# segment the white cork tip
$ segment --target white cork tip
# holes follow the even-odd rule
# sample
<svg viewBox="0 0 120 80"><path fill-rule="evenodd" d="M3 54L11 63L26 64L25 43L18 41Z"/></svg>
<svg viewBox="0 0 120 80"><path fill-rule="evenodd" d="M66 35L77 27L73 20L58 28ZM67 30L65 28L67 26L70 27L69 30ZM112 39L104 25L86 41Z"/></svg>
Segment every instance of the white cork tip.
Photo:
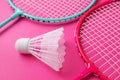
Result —
<svg viewBox="0 0 120 80"><path fill-rule="evenodd" d="M26 54L30 53L28 51L28 44L30 39L28 38L20 38L22 39L18 39L15 44L15 48L18 52L23 53L28 53Z"/></svg>

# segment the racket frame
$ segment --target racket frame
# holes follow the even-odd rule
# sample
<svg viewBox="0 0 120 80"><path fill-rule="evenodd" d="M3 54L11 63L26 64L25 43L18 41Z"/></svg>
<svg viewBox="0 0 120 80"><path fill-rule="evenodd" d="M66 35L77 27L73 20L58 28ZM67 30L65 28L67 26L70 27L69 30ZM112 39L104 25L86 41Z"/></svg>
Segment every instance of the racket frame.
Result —
<svg viewBox="0 0 120 80"><path fill-rule="evenodd" d="M77 46L77 47L79 51L79 53L83 59L87 66L87 68L77 76L74 80L81 80L87 76L88 75L93 74L97 74L97 77L98 75L101 79L105 80L109 80L103 73L99 71L99 69L94 65L95 64L91 62L85 54L80 43L81 43L80 40L80 30L82 26L83 22L84 22L86 17L89 16L90 12L91 13L100 7L105 5L113 1L114 0L108 0L104 2L99 4L94 5L91 9L90 9L83 15L81 17L79 20L79 21L75 30L76 30L75 33L75 39Z"/></svg>
<svg viewBox="0 0 120 80"><path fill-rule="evenodd" d="M0 24L0 29L2 27L9 22L14 19L20 16L28 18L32 20L35 20L40 22L53 23L65 22L71 20L73 20L81 15L85 12L91 7L93 6L96 1L97 0L92 0L92 2L83 10L82 11L75 14L74 15L62 18L42 18L28 14L23 11L15 6L12 2L12 0L8 0L8 2L11 7L11 8L15 10L15 13L11 16L9 17L11 18L9 18L3 22L1 23Z"/></svg>
<svg viewBox="0 0 120 80"><path fill-rule="evenodd" d="M23 12L23 14L20 14L27 17L28 18L32 18L34 20L45 22L52 22L65 21L70 19L75 18L79 16L88 10L96 1L97 0L92 0L92 2L83 10L82 11L75 14L74 15L63 18L42 18L33 16L24 12L16 7L12 2L12 0L8 0L8 1L10 5L14 10L18 10Z"/></svg>

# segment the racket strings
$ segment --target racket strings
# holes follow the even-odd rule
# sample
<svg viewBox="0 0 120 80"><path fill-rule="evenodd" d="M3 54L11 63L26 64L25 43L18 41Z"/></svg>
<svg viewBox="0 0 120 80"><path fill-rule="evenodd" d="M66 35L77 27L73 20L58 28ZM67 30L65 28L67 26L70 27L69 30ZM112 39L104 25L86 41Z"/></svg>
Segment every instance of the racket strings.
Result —
<svg viewBox="0 0 120 80"><path fill-rule="evenodd" d="M117 1L110 4L104 6L98 9L92 13L86 18L84 23L83 24L81 28L80 37L82 45L84 51L88 57L100 70L103 73L109 78L112 80L119 80L120 78L120 59L120 54L118 54L120 51L120 38L120 19L120 2L118 1ZM116 76L116 78L113 77Z"/></svg>
<svg viewBox="0 0 120 80"><path fill-rule="evenodd" d="M30 12L28 13L36 14L36 16L39 16L39 12L38 14L37 11L38 13L39 7L34 4L33 4L34 0L33 2L30 1L29 3L29 0L24 2L23 4L23 1L19 1L15 0L14 3L16 5L22 6L21 10L22 10L26 9L25 10ZM38 8L37 10L36 8L36 10L32 8L33 7L35 7L35 5L37 9ZM28 7L28 6L32 6L31 5L34 5L32 7ZM27 4L28 3L30 4ZM25 5L26 5L26 6L25 7Z"/></svg>
<svg viewBox="0 0 120 80"><path fill-rule="evenodd" d="M111 38L111 40L109 39L106 41L112 41L110 40L114 41L117 40L113 38L117 38L118 40L117 36L119 37L119 35L114 35L115 34L119 34L118 31L120 31L120 29L116 29L116 30L115 32L113 28L114 27L111 27L111 31L109 27L107 27L100 29L99 27L99 30L97 26L101 26L100 25L96 25L97 29L95 28L94 27L91 31L88 26L88 29L85 29L84 32L83 32L80 34L85 33L88 35L90 35L92 32L96 30L96 33L92 33L94 34L90 36L89 42L95 40L96 39L99 43L101 40L102 39L105 40L102 38L100 37L102 37L106 38L108 38L106 37ZM80 38L84 37L88 37L84 35L86 34L84 34L80 36L83 36ZM104 32L104 35L100 33L103 32ZM104 42L103 44L107 43L108 42ZM113 30L114 32L110 32ZM83 45L85 44L87 43L83 43ZM95 34L96 36L94 39ZM89 32L89 33L86 32L90 31ZM106 35L108 36L103 36ZM83 41L85 40L80 40ZM85 28L87 28L86 26ZM98 38L101 38L101 39L100 39ZM93 44L95 44L94 42ZM100 30L102 31L99 31ZM106 32L105 33L105 31L106 31ZM99 34L99 35L98 36L98 34ZM111 35L112 35L112 36L111 37ZM113 36L115 37L112 37ZM87 39L86 40L87 42ZM87 48L86 47L86 49L87 49Z"/></svg>
<svg viewBox="0 0 120 80"><path fill-rule="evenodd" d="M30 14L34 16L45 18L61 18L65 17L70 16L77 13L81 11L85 8L90 4L92 0L85 0L87 1L82 0L78 1L80 0L75 1L77 0L67 0L69 1L61 0L35 0L37 1L31 0L32 1L26 0L12 0L15 5L16 6L22 10L26 13Z"/></svg>
<svg viewBox="0 0 120 80"><path fill-rule="evenodd" d="M94 61L94 63L96 63L98 62L104 58L107 61L101 65L99 68L101 68L104 67L105 64L107 64L109 61L116 62L111 59L116 58L118 60L118 58L116 56L118 56L118 54L114 55L110 53L112 53L117 50L116 49L118 49L119 47L116 47L116 48L111 49L111 51L107 50L108 48L111 48L113 45L115 45L115 43L118 43L118 41L111 45L106 47L104 47L103 45L101 45L100 40L94 38L94 35L93 38L94 40L96 40L96 43L92 42L93 44L91 45L91 43L90 42L88 42L93 48L93 50L90 50L89 52L87 52L87 54L91 53L93 51L97 49L98 49L97 52L98 54L94 54L94 56L90 57L90 60L93 59L92 61ZM102 52L105 52L106 50L107 54L104 54L105 56L101 55ZM100 55L101 58L98 59L95 59L95 58L97 58L97 56L99 56ZM105 45L109 45L109 44L107 44L107 42L104 43ZM108 39L109 41L111 41L111 39ZM99 44L100 46L96 45L96 44ZM107 56L108 59L105 58L104 57L106 57ZM90 40L86 40L86 41L90 41ZM87 49L89 49L89 47L87 47ZM108 64L113 65L111 63ZM119 67L119 65L118 64L116 64ZM89 37L86 36L86 37L89 38ZM103 47L101 50L101 47ZM111 58L110 55L112 55ZM94 47L95 45L96 47ZM113 38L113 37L111 36ZM83 44L83 45L85 45ZM86 48L85 49L86 50ZM98 51L98 50L100 50ZM91 38L90 38L91 39ZM112 43L112 42L111 43ZM108 60L109 59L109 60ZM94 60L95 60L95 61ZM109 68L110 68L110 67Z"/></svg>
<svg viewBox="0 0 120 80"><path fill-rule="evenodd" d="M104 27L103 31L105 29ZM107 34L110 35L110 34L111 33ZM100 25L95 25L98 26ZM101 23L100 22L100 24L101 24ZM106 30L107 30L107 29L106 28ZM114 29L113 28L113 30L114 30ZM86 31L87 31L87 30L86 29ZM94 31L94 30L93 29L93 31ZM90 32L90 31L89 30L89 32ZM99 31L98 30L98 32L99 32ZM110 31L109 30L109 32L110 32ZM105 33L106 33L106 32L105 31ZM100 35L100 34L99 33L99 35Z"/></svg>
<svg viewBox="0 0 120 80"><path fill-rule="evenodd" d="M95 44L93 40L96 40L97 42L100 42L103 41L105 39L101 38L102 37L106 38L107 40L106 40L106 42L103 42L103 45L106 45L108 47L109 47L106 43L109 43L112 44L112 46L116 45L114 43L112 44L112 42L116 41L117 38L119 40L118 36L119 37L119 35L114 35L114 34L119 34L117 28L116 31L113 32L110 31L115 30L111 27L111 30L109 30L110 28L106 27L101 29L100 28L98 29L98 27L97 26L99 26L99 25L96 25L96 27L91 30L89 29L89 26L87 30L87 27L85 27L85 30L83 30L84 32L81 33L86 33L86 35L85 34L81 35L81 39L82 37L87 37L88 35L91 35L90 38L87 38L83 40L82 38L81 43L83 41L86 40L86 42L89 41L87 44L90 43L91 44L92 43L92 45L96 44L96 43ZM94 31L96 31L96 33L93 33L93 35L90 34ZM83 45L85 46L86 43L83 42ZM87 47L87 48L85 48L85 50L88 49L90 46ZM103 34L101 34L101 32L104 32L104 35ZM93 49L97 49L97 46L95 46L96 48ZM104 35L107 35L107 36L104 36ZM89 52L86 53L89 54ZM99 30L101 30L100 32ZM87 33L89 31L89 33ZM96 35L96 37L94 37ZM91 42L92 40L93 42ZM114 36L114 37L111 37ZM107 39L108 36L108 39ZM116 39L113 38L116 38ZM105 49L105 48L102 48ZM97 29L96 28L97 27ZM119 30L120 31L120 29ZM98 34L100 34L98 35ZM111 35L113 35L111 36ZM109 38L111 38L109 39ZM106 31L106 32L105 32ZM87 35L87 36L86 36ZM101 38L101 39L100 39ZM99 44L100 45L100 44ZM114 44L114 45L113 44ZM111 45L110 45L111 46Z"/></svg>
<svg viewBox="0 0 120 80"><path fill-rule="evenodd" d="M108 51L108 50L106 51L106 47L103 47L103 49L99 48L98 47L94 48L95 49L97 48L97 49L99 49L99 51L97 51L98 54L105 51L107 52L107 54L109 54L115 50L115 48L111 49L111 51ZM103 65L107 64L107 62L112 60L112 57L109 57L108 55L103 56L101 55L101 58L100 58L93 63L97 63L99 61L104 58L103 57L105 57L108 56L110 59L109 60L105 58L104 59L106 60L106 63L103 64L102 66L98 67L101 68L101 67L104 67ZM94 59L94 57L96 57L97 55L96 55L90 58L91 59L93 58ZM110 65L114 65L112 63L109 63ZM112 56L115 56L116 59L116 55L112 55ZM111 62L116 62L116 60ZM109 48L113 45L109 46ZM116 49L120 47L116 47ZM97 45L94 45L94 46L97 46ZM101 49L101 52L100 52L100 49ZM118 54L117 56L119 56ZM119 67L119 65L117 65ZM100 46L101 47L102 45ZM97 41L97 39L96 40ZM110 67L108 69L110 68ZM104 72L106 72L104 71ZM109 41L110 41L110 40ZM99 42L99 41L98 41ZM94 42L93 43L94 43ZM117 42L116 42L117 43ZM95 43L96 44L96 43ZM97 43L98 44L98 43ZM90 52L90 51L89 52ZM92 52L92 51L91 51ZM113 57L114 58L114 57ZM117 59L118 60L118 59ZM107 61L108 60L108 61ZM114 68L115 69L115 68Z"/></svg>

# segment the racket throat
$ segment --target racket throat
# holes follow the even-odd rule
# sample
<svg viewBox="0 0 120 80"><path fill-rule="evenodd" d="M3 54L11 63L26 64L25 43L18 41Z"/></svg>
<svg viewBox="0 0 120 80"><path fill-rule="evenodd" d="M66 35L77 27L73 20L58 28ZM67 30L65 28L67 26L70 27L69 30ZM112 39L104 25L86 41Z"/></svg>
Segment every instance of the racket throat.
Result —
<svg viewBox="0 0 120 80"><path fill-rule="evenodd" d="M91 74L94 73L94 69L92 67L90 63L88 63L88 67L75 78L74 80L81 80L85 78Z"/></svg>
<svg viewBox="0 0 120 80"><path fill-rule="evenodd" d="M90 63L88 63L88 67L82 72L80 76L83 78L87 77L88 76L93 73L94 73L94 71Z"/></svg>
<svg viewBox="0 0 120 80"><path fill-rule="evenodd" d="M7 19L1 23L0 24L0 28L1 28L11 21L20 16L23 12L18 9L17 9L13 15L12 15Z"/></svg>

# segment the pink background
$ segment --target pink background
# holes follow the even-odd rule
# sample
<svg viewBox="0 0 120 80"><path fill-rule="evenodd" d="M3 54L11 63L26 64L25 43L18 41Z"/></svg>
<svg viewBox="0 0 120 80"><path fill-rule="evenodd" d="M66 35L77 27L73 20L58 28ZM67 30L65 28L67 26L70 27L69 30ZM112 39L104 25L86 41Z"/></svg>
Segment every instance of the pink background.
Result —
<svg viewBox="0 0 120 80"><path fill-rule="evenodd" d="M71 22L66 24L56 25L50 25L34 22L36 21L32 21L25 18L20 18L13 21L16 21L4 26L4 28L0 29L1 33L0 31L0 80L71 80L78 74L84 70L86 66L85 66L83 61L79 55L76 46L74 38L74 31L77 24L77 21ZM66 44L65 44L67 48L66 51L65 62L63 63L63 67L61 71L60 72L56 72L37 59L33 56L29 55L19 55L21 54L17 52L14 47L15 41L20 38L27 37L31 38L55 29L60 28L60 27L64 27L65 31L64 30L65 36ZM1 22L10 16L13 12L13 11L10 7L7 2L7 0L0 0L0 22ZM95 79L95 77L92 77L89 79L94 80L92 79L97 80L99 79ZM104 1L106 0L101 0L101 2ZM3 32L3 29L7 29L5 30Z"/></svg>

